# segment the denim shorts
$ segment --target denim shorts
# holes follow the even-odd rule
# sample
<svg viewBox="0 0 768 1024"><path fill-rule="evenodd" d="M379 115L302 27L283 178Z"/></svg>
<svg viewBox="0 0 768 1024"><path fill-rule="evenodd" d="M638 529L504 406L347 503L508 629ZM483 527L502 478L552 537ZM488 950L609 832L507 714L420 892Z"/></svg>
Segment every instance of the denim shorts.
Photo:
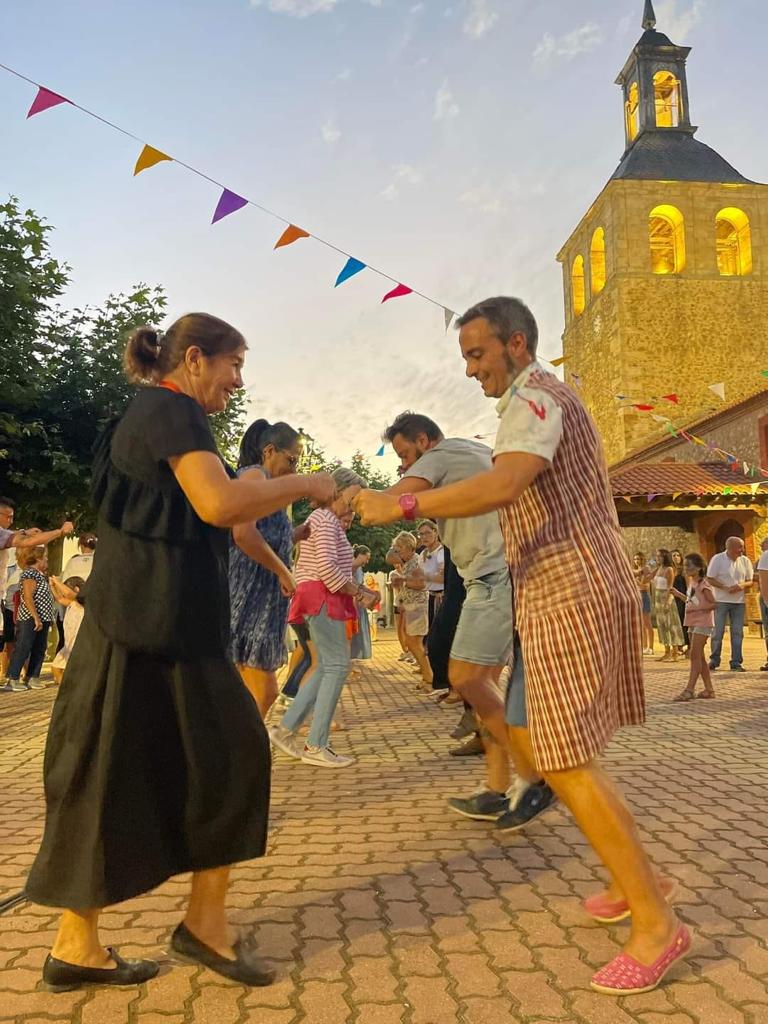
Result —
<svg viewBox="0 0 768 1024"><path fill-rule="evenodd" d="M508 681L505 700L505 720L508 725L515 727L526 728L528 724L526 706L525 683L524 666L520 644L517 638L514 647L514 665Z"/></svg>
<svg viewBox="0 0 768 1024"><path fill-rule="evenodd" d="M512 587L508 571L504 569L479 578L465 581L466 595L450 654L451 658L473 664L492 666L505 664L512 649L514 638L514 628L512 598Z"/></svg>
<svg viewBox="0 0 768 1024"><path fill-rule="evenodd" d="M701 635L709 637L714 636L714 627L696 626L691 626L689 629L689 635Z"/></svg>
<svg viewBox="0 0 768 1024"><path fill-rule="evenodd" d="M651 600L650 593L647 591L640 592L641 600L642 612L645 614L650 614L652 609L651 608Z"/></svg>

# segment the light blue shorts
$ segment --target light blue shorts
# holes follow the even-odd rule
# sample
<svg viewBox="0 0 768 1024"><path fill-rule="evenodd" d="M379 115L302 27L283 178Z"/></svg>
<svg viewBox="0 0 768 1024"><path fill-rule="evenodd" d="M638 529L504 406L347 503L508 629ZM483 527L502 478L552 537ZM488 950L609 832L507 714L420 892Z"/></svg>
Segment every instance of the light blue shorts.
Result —
<svg viewBox="0 0 768 1024"><path fill-rule="evenodd" d="M516 639L514 649L515 658L513 670L508 685L505 701L505 720L509 726L526 728L528 724L527 720L524 667L522 652L518 639Z"/></svg>
<svg viewBox="0 0 768 1024"><path fill-rule="evenodd" d="M450 654L451 658L473 664L492 666L505 664L511 652L514 639L514 628L512 598L512 587L508 571L504 569L476 579L465 581L466 595Z"/></svg>

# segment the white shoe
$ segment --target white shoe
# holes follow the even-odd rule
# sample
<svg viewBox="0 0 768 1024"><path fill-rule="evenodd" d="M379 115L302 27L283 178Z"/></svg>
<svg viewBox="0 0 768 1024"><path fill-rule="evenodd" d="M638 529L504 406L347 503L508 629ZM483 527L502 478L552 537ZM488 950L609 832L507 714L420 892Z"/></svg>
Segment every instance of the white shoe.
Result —
<svg viewBox="0 0 768 1024"><path fill-rule="evenodd" d="M9 680L10 688L12 692L24 692L28 689L27 684L20 680L11 679Z"/></svg>
<svg viewBox="0 0 768 1024"><path fill-rule="evenodd" d="M28 681L29 689L34 690L45 689L47 684L39 678L33 678Z"/></svg>
<svg viewBox="0 0 768 1024"><path fill-rule="evenodd" d="M650 648L647 648L643 650L643 655L646 656L653 656L655 652L654 651L654 650Z"/></svg>
<svg viewBox="0 0 768 1024"><path fill-rule="evenodd" d="M408 660L411 656L406 652L404 652L398 657L397 661L400 662L404 662Z"/></svg>
<svg viewBox="0 0 768 1024"><path fill-rule="evenodd" d="M354 758L337 754L329 747L313 747L306 743L301 758L302 762L313 765L334 768L344 768L354 763Z"/></svg>
<svg viewBox="0 0 768 1024"><path fill-rule="evenodd" d="M301 759L302 755L302 749L298 744L292 733L280 726L273 726L268 729L269 738L272 745L290 757L297 760Z"/></svg>

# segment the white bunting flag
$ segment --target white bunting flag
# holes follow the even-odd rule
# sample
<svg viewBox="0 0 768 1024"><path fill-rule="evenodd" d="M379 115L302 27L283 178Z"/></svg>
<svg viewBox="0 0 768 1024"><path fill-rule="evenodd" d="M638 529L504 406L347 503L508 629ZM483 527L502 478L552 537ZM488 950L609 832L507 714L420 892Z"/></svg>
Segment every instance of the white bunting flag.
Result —
<svg viewBox="0 0 768 1024"><path fill-rule="evenodd" d="M718 384L709 385L709 389L718 396L721 400L725 400L725 383L716 383Z"/></svg>

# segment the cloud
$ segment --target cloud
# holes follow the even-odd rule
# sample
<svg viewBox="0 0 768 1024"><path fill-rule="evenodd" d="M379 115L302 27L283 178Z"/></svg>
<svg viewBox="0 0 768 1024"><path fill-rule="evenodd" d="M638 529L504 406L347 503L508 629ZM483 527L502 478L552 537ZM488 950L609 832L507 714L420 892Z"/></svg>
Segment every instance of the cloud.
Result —
<svg viewBox="0 0 768 1024"><path fill-rule="evenodd" d="M694 0L686 6L679 0L661 0L656 4L657 24L657 29L667 35L673 40L683 41L693 28L701 19L706 6L706 0Z"/></svg>
<svg viewBox="0 0 768 1024"><path fill-rule="evenodd" d="M492 9L488 0L469 0L469 10L463 25L464 33L474 39L482 38L493 26L499 18L498 13Z"/></svg>
<svg viewBox="0 0 768 1024"><path fill-rule="evenodd" d="M534 50L533 59L535 63L545 66L550 64L557 60L569 61L582 54L589 52L602 43L604 39L603 33L599 26L591 22L557 38L546 32Z"/></svg>
<svg viewBox="0 0 768 1024"><path fill-rule="evenodd" d="M351 78L352 72L350 68L345 68L340 70L336 76L336 80L341 81L346 81Z"/></svg>
<svg viewBox="0 0 768 1024"><path fill-rule="evenodd" d="M447 79L446 79L438 90L435 97L434 114L434 120L438 121L455 118L460 113L460 108L455 101Z"/></svg>
<svg viewBox="0 0 768 1024"><path fill-rule="evenodd" d="M395 199L400 193L401 186L406 185L417 185L422 182L424 176L422 171L411 164L397 164L393 169L393 176L392 180L381 192L382 197L388 200Z"/></svg>
<svg viewBox="0 0 768 1024"><path fill-rule="evenodd" d="M334 118L330 116L321 127L321 134L324 142L329 145L335 144L342 136L341 130L338 127Z"/></svg>
<svg viewBox="0 0 768 1024"><path fill-rule="evenodd" d="M303 18L319 13L327 13L333 10L340 0L250 0L251 6L256 7L266 6L272 12L278 14L284 14L292 17Z"/></svg>
<svg viewBox="0 0 768 1024"><path fill-rule="evenodd" d="M458 197L461 204L484 213L495 214L502 214L507 211L510 199L520 194L521 189L520 182L515 178L511 178L501 186L484 183L466 190Z"/></svg>

